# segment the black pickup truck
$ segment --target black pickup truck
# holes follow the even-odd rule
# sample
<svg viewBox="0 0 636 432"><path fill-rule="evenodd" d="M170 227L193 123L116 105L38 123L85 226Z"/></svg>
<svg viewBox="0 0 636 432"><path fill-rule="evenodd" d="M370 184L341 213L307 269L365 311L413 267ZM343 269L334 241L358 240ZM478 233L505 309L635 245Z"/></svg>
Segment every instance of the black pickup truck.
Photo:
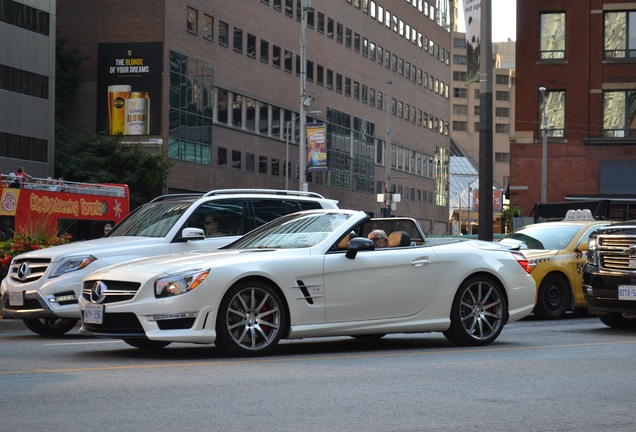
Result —
<svg viewBox="0 0 636 432"><path fill-rule="evenodd" d="M613 224L600 228L591 234L588 241L587 260L583 273L583 281L582 288L588 307L588 311L592 314L596 314L603 323L610 327L617 328L636 328L636 221L628 221Z"/></svg>

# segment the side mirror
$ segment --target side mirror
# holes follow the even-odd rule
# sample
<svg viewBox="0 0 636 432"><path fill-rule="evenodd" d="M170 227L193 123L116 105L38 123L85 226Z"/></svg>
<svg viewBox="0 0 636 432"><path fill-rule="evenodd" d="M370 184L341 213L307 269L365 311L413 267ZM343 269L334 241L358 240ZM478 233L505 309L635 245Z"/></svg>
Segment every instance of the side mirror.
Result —
<svg viewBox="0 0 636 432"><path fill-rule="evenodd" d="M191 228L185 228L182 230L181 237L181 241L197 240L201 240L205 239L205 234L203 230L204 229L189 227Z"/></svg>
<svg viewBox="0 0 636 432"><path fill-rule="evenodd" d="M375 246L374 245L373 240L362 237L357 237L352 239L351 239L348 245L347 251L345 255L348 259L354 259L359 251L374 250Z"/></svg>

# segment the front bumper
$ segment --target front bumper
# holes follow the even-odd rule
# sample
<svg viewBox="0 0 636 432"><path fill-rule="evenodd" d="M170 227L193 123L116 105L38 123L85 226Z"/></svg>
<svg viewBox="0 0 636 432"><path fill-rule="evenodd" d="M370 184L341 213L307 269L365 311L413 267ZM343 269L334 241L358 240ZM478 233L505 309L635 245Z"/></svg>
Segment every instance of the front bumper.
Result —
<svg viewBox="0 0 636 432"><path fill-rule="evenodd" d="M583 278L582 290L587 304L589 314L604 315L608 313L636 313L636 301L618 300L618 287L621 285L636 285L636 274L609 272L602 272L595 268L588 265L584 273Z"/></svg>
<svg viewBox="0 0 636 432"><path fill-rule="evenodd" d="M0 308L4 316L8 318L21 319L60 318L79 318L79 312L76 295L73 291L59 293L47 299L43 295L39 290L22 291L23 300L22 305L11 305L9 299L9 291L6 289L0 300Z"/></svg>

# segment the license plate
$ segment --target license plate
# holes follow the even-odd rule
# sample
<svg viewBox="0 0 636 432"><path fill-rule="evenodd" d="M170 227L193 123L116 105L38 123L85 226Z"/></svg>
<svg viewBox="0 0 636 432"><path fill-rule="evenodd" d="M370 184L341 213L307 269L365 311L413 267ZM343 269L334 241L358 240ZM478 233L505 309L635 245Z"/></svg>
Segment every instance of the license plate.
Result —
<svg viewBox="0 0 636 432"><path fill-rule="evenodd" d="M636 286L628 285L622 285L618 287L618 296L619 300L636 301Z"/></svg>
<svg viewBox="0 0 636 432"><path fill-rule="evenodd" d="M23 306L24 304L24 298L23 291L10 291L9 294L9 305L12 306Z"/></svg>
<svg viewBox="0 0 636 432"><path fill-rule="evenodd" d="M84 317L83 319L85 323L90 324L103 324L104 309L104 305L92 304L86 304L84 312Z"/></svg>

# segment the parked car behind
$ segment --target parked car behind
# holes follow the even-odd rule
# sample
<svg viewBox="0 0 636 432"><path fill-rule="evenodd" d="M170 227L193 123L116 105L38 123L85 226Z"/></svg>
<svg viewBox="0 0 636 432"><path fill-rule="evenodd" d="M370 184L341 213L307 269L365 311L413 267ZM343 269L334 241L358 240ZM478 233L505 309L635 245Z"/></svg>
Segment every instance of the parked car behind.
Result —
<svg viewBox="0 0 636 432"><path fill-rule="evenodd" d="M52 247L28 252L14 257L7 276L0 285L0 309L5 317L22 319L29 329L40 335L55 335L64 334L74 327L80 317L78 303L82 281L90 272L115 263L126 262L137 258L197 250L212 250L227 244L244 234L280 216L302 210L326 208L330 209L337 208L337 202L313 193L290 191L244 189L231 190L213 190L205 194L175 195L162 196L137 209L110 231L104 238Z"/></svg>
<svg viewBox="0 0 636 432"><path fill-rule="evenodd" d="M536 282L537 294L536 305L533 312L536 317L543 319L555 319L563 317L567 311L572 311L578 309L585 309L586 303L581 289L583 268L586 260L587 240L590 233L596 229L605 225L610 222L594 220L589 214L585 219L580 219L580 213L570 213L575 215L559 222L547 222L529 225L517 229L500 240L504 244L519 246L520 250L534 267L532 271L532 276Z"/></svg>

